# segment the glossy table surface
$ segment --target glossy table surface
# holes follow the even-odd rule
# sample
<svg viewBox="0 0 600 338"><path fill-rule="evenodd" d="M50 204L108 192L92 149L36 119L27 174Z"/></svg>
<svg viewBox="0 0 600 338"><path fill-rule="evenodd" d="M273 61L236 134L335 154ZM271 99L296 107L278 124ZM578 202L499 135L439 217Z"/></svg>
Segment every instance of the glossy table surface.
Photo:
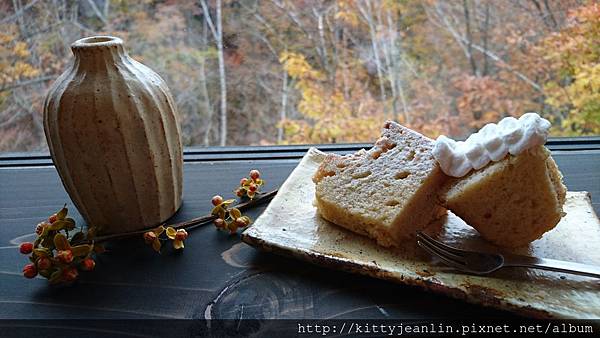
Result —
<svg viewBox="0 0 600 338"><path fill-rule="evenodd" d="M5 154L0 157L0 304L0 319L106 318L133 319L147 318L188 319L223 318L227 319L308 318L404 319L501 317L510 318L512 314L469 304L409 287L360 276L313 266L303 262L258 251L241 242L238 236L230 236L209 225L192 231L183 252L166 250L159 256L137 238L110 243L108 252L100 256L95 271L84 273L78 283L70 287L48 287L46 279L25 280L20 271L27 261L17 250L19 242L32 240L35 225L66 203L78 222L83 222L64 191L55 169L46 154ZM186 150L184 176L184 205L171 221L176 222L206 214L211 210L210 197L216 194L229 194L250 169L258 168L267 182L264 191L275 189L282 183L297 164L307 146L262 148L200 148ZM570 191L586 190L590 192L596 213L600 213L600 140L594 139L586 145L551 142L549 146ZM323 146L325 150L346 153L358 149L357 145ZM253 219L261 212L262 207L248 212Z"/></svg>

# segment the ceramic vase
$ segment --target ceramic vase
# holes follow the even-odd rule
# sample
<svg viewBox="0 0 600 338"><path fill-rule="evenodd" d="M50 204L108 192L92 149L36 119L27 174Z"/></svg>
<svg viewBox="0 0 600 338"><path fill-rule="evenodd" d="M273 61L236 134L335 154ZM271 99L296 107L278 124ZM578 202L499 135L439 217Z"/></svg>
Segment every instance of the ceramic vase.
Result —
<svg viewBox="0 0 600 338"><path fill-rule="evenodd" d="M74 62L56 81L49 90L44 106L44 129L52 158L65 188L77 208L89 226L94 226L99 234L113 234L143 229L160 224L172 216L182 204L182 149L178 116L174 99L162 78L149 68L129 57L120 38L108 36L96 36L81 39L70 45L74 56Z"/></svg>

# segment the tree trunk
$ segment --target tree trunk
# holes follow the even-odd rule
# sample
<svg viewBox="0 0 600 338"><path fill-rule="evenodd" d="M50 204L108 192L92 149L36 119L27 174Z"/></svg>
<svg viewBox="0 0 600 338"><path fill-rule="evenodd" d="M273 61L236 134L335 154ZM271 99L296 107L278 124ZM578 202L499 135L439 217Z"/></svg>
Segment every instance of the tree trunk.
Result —
<svg viewBox="0 0 600 338"><path fill-rule="evenodd" d="M483 49L487 51L488 47L489 31L490 7L490 6L489 2L485 2L485 17L483 31ZM484 60L483 61L483 69L482 74L483 76L487 76L489 71L489 65L488 58L487 54L483 53Z"/></svg>
<svg viewBox="0 0 600 338"><path fill-rule="evenodd" d="M287 107L288 95L288 74L284 69L283 76L282 92L281 101L281 107L279 120L280 120L279 127L278 125L277 143L282 143L284 135L283 122L286 118Z"/></svg>
<svg viewBox="0 0 600 338"><path fill-rule="evenodd" d="M210 97L208 93L207 82L206 78L205 65L206 62L205 58L202 58L199 69L200 93L201 98L202 102L202 109L204 114L206 114L206 121L207 119L206 129L203 142L205 146L210 146L210 133L212 129L213 119L213 111L210 102ZM203 26L203 47L206 47L207 39L207 29L206 22ZM200 115L202 118L202 111Z"/></svg>
<svg viewBox="0 0 600 338"><path fill-rule="evenodd" d="M403 79L404 71L400 69L399 64L400 60L404 58L401 54L401 47L397 39L398 34L396 30L392 29L393 25L393 21L390 13L388 9L387 14L387 20L388 30L391 41L390 40L391 52L391 61L392 69L389 71L395 74L393 87L395 87L401 101L403 111L404 121L405 123L410 124L411 120L410 118L408 105L403 85ZM394 112L397 113L397 108L394 106ZM394 105L398 105L395 101ZM397 98L393 99L397 101Z"/></svg>
<svg viewBox="0 0 600 338"><path fill-rule="evenodd" d="M472 72L474 76L479 76L477 66L475 60L473 56L472 47L472 37L470 17L469 8L467 0L463 0L463 6L465 21L465 26L467 45L468 57Z"/></svg>
<svg viewBox="0 0 600 338"><path fill-rule="evenodd" d="M218 55L218 63L220 82L221 105L220 126L220 140L219 144L222 146L226 146L227 134L227 91L224 59L222 30L222 8L221 0L216 0L216 26L213 21L209 11L205 0L201 0L201 5L207 22L216 42Z"/></svg>
<svg viewBox="0 0 600 338"><path fill-rule="evenodd" d="M384 116L386 116L385 107L385 101L387 101L384 84L384 80L382 71L382 67L378 49L377 37L377 33L376 28L373 22L372 7L371 1L367 1L367 10L358 3L357 4L359 10L364 19L367 23L369 30L371 41L371 47L373 51L379 83L380 94L382 102L384 105Z"/></svg>
<svg viewBox="0 0 600 338"><path fill-rule="evenodd" d="M392 99L392 117L394 120L398 120L398 107L397 109L398 94L396 85L397 83L396 78L398 74L397 73L393 66L395 49L394 42L394 38L395 32L392 31L391 27L387 27L388 29L388 39L383 39L381 42L381 46L384 58L387 73L391 91ZM383 24L381 16L381 8L377 13L376 17L377 19L377 27L384 27L387 26Z"/></svg>
<svg viewBox="0 0 600 338"><path fill-rule="evenodd" d="M218 36L217 41L218 53L219 73L220 81L221 103L221 116L220 123L221 121L220 145L225 147L227 138L227 92L226 79L224 59L223 50L222 27L221 6L221 0L217 0L217 27L216 27Z"/></svg>

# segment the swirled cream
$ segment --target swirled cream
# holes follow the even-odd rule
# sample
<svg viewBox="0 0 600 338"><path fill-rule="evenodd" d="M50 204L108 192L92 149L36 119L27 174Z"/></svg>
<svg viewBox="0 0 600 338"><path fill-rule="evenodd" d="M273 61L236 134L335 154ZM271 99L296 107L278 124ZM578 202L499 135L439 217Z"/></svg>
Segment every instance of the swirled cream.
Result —
<svg viewBox="0 0 600 338"><path fill-rule="evenodd" d="M491 161L498 162L508 154L517 155L528 149L546 143L551 123L535 113L526 113L518 119L511 117L506 117L497 124L491 123L486 125L478 132L473 134L465 141L456 141L442 135L437 138L433 148L433 154L442 169L447 175L455 177L462 177L474 169L479 169L485 166Z"/></svg>

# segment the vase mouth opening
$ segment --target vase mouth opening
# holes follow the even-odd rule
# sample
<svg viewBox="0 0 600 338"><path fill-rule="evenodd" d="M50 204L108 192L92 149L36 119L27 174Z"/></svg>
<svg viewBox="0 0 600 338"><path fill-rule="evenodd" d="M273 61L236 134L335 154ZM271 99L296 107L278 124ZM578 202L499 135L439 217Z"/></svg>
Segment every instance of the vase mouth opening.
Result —
<svg viewBox="0 0 600 338"><path fill-rule="evenodd" d="M92 36L90 37L83 38L74 42L71 47L74 49L78 49L100 47L105 47L120 46L123 44L123 40L117 37L109 36Z"/></svg>

